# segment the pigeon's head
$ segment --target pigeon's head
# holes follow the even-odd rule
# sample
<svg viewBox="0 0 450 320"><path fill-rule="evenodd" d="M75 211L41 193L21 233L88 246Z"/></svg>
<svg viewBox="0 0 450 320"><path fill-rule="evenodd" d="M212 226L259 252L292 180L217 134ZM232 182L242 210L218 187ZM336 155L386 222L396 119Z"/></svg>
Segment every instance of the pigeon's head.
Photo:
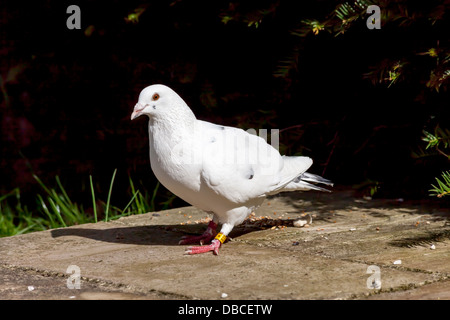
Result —
<svg viewBox="0 0 450 320"><path fill-rule="evenodd" d="M135 106L130 120L132 120L142 115L146 115L149 117L164 117L164 115L168 115L177 111L177 109L186 108L187 106L180 96L170 88L164 85L156 84L147 87L141 91L138 102Z"/></svg>

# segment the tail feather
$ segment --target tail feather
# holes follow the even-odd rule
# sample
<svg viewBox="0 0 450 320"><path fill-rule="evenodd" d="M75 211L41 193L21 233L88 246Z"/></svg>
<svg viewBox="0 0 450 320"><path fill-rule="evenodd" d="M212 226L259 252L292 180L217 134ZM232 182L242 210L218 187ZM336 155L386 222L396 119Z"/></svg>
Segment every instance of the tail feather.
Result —
<svg viewBox="0 0 450 320"><path fill-rule="evenodd" d="M299 176L301 180L310 182L315 183L321 183L332 187L334 185L333 182L318 175L313 174L306 172Z"/></svg>
<svg viewBox="0 0 450 320"><path fill-rule="evenodd" d="M302 191L315 190L325 192L332 192L329 190L318 186L315 184L324 184L328 186L333 186L333 182L320 176L310 173L304 172L284 187L281 191L295 191L297 190Z"/></svg>
<svg viewBox="0 0 450 320"><path fill-rule="evenodd" d="M302 180L303 181L297 182L294 190L304 191L315 190L325 192L330 192L332 191L318 186L314 184L310 183L307 182Z"/></svg>
<svg viewBox="0 0 450 320"><path fill-rule="evenodd" d="M281 182L278 187L271 191L269 195L287 191L302 191L315 190L325 192L332 192L329 190L318 186L315 184L323 184L329 186L333 186L333 182L320 176L305 172L312 164L312 159L305 157L293 157L283 156L284 162L283 170L281 175L282 177Z"/></svg>

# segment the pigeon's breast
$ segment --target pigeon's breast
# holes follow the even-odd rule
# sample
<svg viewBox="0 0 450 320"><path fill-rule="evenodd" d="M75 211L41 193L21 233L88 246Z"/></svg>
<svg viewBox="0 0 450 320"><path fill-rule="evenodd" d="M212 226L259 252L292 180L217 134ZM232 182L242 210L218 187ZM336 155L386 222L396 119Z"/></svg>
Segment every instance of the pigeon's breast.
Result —
<svg viewBox="0 0 450 320"><path fill-rule="evenodd" d="M150 135L150 160L152 171L163 186L176 195L185 201L204 210L210 211L211 209L205 207L201 200L201 180L200 182L201 163L197 158L196 160L192 151L192 146L187 143L174 143L171 141L161 141L155 136Z"/></svg>

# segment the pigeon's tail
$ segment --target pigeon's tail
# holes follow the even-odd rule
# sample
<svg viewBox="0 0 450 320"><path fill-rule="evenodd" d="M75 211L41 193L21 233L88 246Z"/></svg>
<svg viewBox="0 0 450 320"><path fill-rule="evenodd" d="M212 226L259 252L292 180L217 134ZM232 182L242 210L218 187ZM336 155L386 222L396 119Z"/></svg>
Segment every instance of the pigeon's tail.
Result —
<svg viewBox="0 0 450 320"><path fill-rule="evenodd" d="M332 192L329 190L318 186L315 184L324 184L328 186L333 186L333 183L329 180L317 175L305 172L304 172L289 183L280 191L305 191L314 190L326 192Z"/></svg>
<svg viewBox="0 0 450 320"><path fill-rule="evenodd" d="M269 194L275 194L279 192L294 191L305 191L314 190L326 192L332 192L329 190L318 186L315 184L323 184L329 186L333 186L333 183L329 180L317 175L306 172L306 171L312 164L312 160L307 157L291 157L283 156L284 162L284 166L282 174L283 178L280 188L275 189Z"/></svg>
<svg viewBox="0 0 450 320"><path fill-rule="evenodd" d="M323 178L320 176L311 173L305 172L295 179L294 182L297 181L304 186L313 190L325 191L326 192L331 192L330 190L316 186L315 183L319 183L332 187L334 183L330 180Z"/></svg>

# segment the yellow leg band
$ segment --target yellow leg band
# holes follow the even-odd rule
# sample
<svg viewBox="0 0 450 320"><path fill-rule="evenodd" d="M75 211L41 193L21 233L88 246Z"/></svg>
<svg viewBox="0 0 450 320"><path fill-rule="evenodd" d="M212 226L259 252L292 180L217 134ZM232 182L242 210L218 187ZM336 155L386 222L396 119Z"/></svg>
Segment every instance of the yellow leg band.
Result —
<svg viewBox="0 0 450 320"><path fill-rule="evenodd" d="M219 240L222 244L224 243L227 237L223 234L222 233L218 233L215 238L215 239Z"/></svg>

